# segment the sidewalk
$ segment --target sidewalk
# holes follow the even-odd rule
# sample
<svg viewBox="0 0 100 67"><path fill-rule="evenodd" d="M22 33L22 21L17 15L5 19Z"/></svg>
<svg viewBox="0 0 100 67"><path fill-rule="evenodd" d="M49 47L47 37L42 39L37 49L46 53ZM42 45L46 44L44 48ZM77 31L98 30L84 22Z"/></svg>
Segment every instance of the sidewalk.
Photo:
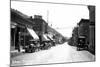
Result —
<svg viewBox="0 0 100 67"><path fill-rule="evenodd" d="M12 58L19 55L23 54L23 52L18 52L18 50L15 50L14 47L11 47L10 50L10 57Z"/></svg>

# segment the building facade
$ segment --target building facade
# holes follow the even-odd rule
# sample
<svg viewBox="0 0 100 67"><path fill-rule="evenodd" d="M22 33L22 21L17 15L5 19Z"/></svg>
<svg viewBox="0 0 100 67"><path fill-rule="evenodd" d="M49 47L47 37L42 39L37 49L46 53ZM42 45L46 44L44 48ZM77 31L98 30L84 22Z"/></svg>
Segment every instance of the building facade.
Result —
<svg viewBox="0 0 100 67"><path fill-rule="evenodd" d="M95 6L90 6L92 5L88 6L89 12L90 25L89 27L90 31L90 41L88 42L90 42L89 46L89 50L94 54L95 54Z"/></svg>

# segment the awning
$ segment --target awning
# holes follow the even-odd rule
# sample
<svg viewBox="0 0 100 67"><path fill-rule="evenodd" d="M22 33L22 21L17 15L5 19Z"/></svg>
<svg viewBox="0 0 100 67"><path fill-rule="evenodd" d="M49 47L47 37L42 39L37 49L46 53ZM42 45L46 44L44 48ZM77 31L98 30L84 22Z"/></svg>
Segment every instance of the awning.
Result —
<svg viewBox="0 0 100 67"><path fill-rule="evenodd" d="M33 38L33 39L37 39L38 41L39 37L38 36L33 29L27 28L28 31Z"/></svg>
<svg viewBox="0 0 100 67"><path fill-rule="evenodd" d="M17 23L11 21L11 28L15 28L17 25Z"/></svg>
<svg viewBox="0 0 100 67"><path fill-rule="evenodd" d="M50 41L50 38L49 40L46 34L43 34L42 39L42 41Z"/></svg>
<svg viewBox="0 0 100 67"><path fill-rule="evenodd" d="M47 35L47 37L51 40L53 40L53 36L51 35Z"/></svg>

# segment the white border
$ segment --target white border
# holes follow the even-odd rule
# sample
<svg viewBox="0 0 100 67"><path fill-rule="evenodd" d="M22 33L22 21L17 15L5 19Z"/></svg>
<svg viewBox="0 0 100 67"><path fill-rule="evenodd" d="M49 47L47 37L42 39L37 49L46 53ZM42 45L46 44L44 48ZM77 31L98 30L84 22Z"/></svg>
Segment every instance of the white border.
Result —
<svg viewBox="0 0 100 67"><path fill-rule="evenodd" d="M9 50L10 46L10 0L0 0L0 67L10 67L9 65L10 61L9 63L10 59L10 48ZM100 14L99 5L100 7L99 2L99 0L98 1L96 0L41 0L42 1L45 2L45 1L48 2L59 2L60 4L60 2L64 3L68 3L81 4L92 5L96 5L96 10L97 8L96 13L96 36L99 36L97 37L96 38L96 46L97 46L96 50L97 54L96 52L97 56L97 61L95 62L91 62L77 63L64 64L60 64L48 65L42 65L40 66L42 67L52 67L50 66L55 67L67 67L65 66L70 67L81 67L79 66L84 67L84 66L95 67L99 67L100 57L99 59L100 55L100 51L99 48L100 50L99 46L100 46L99 42L100 38L99 40L100 31L99 33L100 29L99 31L100 27L99 29L100 25L99 27L100 19L99 21L100 17L98 16L100 16L99 12ZM40 0L36 0L39 2ZM39 66L37 66L37 67L41 67Z"/></svg>

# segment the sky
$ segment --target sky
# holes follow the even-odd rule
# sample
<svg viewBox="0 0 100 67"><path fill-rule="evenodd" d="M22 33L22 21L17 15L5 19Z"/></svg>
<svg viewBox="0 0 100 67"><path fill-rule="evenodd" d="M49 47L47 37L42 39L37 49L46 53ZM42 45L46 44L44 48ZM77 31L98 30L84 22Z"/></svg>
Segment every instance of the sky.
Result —
<svg viewBox="0 0 100 67"><path fill-rule="evenodd" d="M54 28L63 35L67 37L71 37L72 31L73 29L82 18L87 19L89 19L89 11L87 7L88 6L74 5L69 5L65 4L67 5L62 4L58 4L42 3L28 2L12 1L11 2L11 8L16 9L21 12L29 16L35 17L33 16L36 15L42 15L43 19L46 21L48 21L48 24Z"/></svg>

